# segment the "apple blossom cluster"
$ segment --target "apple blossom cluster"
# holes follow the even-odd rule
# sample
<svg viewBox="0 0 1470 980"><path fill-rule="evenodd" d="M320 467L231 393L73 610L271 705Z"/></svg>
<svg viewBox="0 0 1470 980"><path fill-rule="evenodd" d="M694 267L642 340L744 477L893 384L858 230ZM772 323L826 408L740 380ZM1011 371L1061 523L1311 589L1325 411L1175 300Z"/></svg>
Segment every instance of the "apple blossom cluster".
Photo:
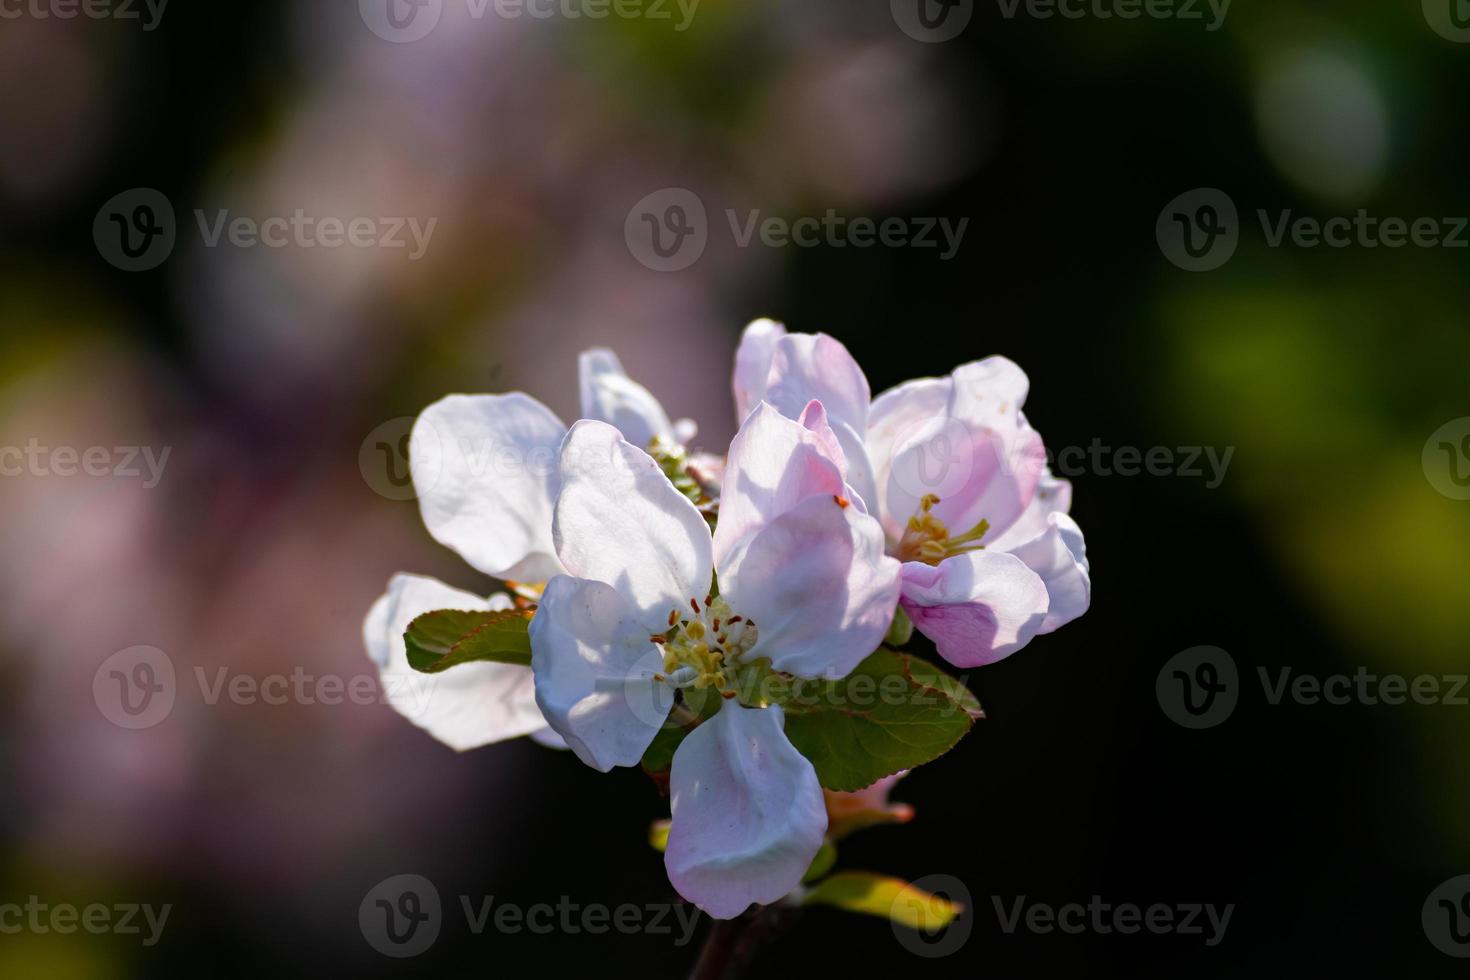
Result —
<svg viewBox="0 0 1470 980"><path fill-rule="evenodd" d="M1091 594L1082 532L1069 516L1070 486L1047 473L1043 443L1022 412L1029 381L1016 365L999 356L961 366L948 377L910 381L872 399L866 377L843 345L825 334L795 334L764 319L746 328L733 370L740 429L725 453L694 452L694 423L672 420L647 389L630 379L610 350L587 351L579 360L580 419L569 427L527 394L452 395L426 408L414 426L408 455L428 532L479 571L505 582L507 591L483 598L419 576L397 575L366 617L363 638L389 689L410 690L394 707L457 751L523 735L568 750L597 771L640 765L668 790L672 818L659 841L670 881L682 896L716 918L819 892L825 853L841 830L912 814L885 801L895 778L951 748L981 714L972 694L938 668L899 650L915 629L929 638L945 662L966 669L996 662L1086 612Z"/></svg>

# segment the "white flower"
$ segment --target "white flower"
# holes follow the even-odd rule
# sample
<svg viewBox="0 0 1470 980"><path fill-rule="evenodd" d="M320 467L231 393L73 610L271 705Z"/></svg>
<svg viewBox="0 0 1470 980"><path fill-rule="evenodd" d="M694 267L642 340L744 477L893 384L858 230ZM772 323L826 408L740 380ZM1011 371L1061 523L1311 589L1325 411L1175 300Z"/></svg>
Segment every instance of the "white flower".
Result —
<svg viewBox="0 0 1470 980"><path fill-rule="evenodd" d="M558 485L556 474L557 451L568 430L548 408L526 394L449 396L424 410L414 426L409 455L423 518L431 534L480 571L498 578L540 582L562 571L551 543L552 506ZM484 599L422 576L396 575L363 622L364 642L392 706L408 719L454 749L460 751L527 734L546 744L561 746L561 739L548 729L536 705L531 670L523 665L468 663L436 676L416 672L408 665L403 635L409 623L419 615L441 609L486 610L509 608L512 601L504 593ZM594 348L579 357L579 378L583 415L614 422L634 439L672 438L675 429L649 391L627 378L613 352Z"/></svg>
<svg viewBox="0 0 1470 980"><path fill-rule="evenodd" d="M602 771L638 763L667 718L674 688L718 690L724 697L717 713L687 736L677 750L671 772L672 823L665 860L671 881L684 896L717 918L733 917L753 903L772 903L794 889L821 844L827 823L822 794L813 766L785 739L780 708L743 705L736 675L748 664L765 657L774 669L805 677L844 677L880 644L897 606L899 563L885 555L882 528L865 511L842 476L841 450L821 404L812 402L795 422L763 402L754 408L729 449L716 531L647 454L606 424L584 421L573 427L562 448L553 530L556 554L568 574L550 581L530 629L537 700L547 720L584 762ZM719 596L710 595L716 571Z"/></svg>
<svg viewBox="0 0 1470 980"><path fill-rule="evenodd" d="M1090 571L1081 530L1068 515L1072 487L1046 472L1044 444L1021 411L1030 385L1020 368L1001 356L965 364L946 378L909 381L869 402L866 377L843 345L827 335L788 334L782 325L764 319L748 326L737 354L734 384L737 407L763 397L793 419L808 399L820 399L828 409L846 457L846 477L883 523L890 553L904 561L902 606L919 630L930 637L943 657L962 668L992 663L1022 648L1038 633L1050 632L1085 613L1090 601Z"/></svg>

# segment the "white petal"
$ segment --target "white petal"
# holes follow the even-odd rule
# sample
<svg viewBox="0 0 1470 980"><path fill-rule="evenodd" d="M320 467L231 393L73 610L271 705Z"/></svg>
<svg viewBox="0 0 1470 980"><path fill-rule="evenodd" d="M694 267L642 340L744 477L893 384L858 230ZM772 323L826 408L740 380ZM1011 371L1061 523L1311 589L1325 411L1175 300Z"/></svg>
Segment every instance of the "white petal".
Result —
<svg viewBox="0 0 1470 980"><path fill-rule="evenodd" d="M634 610L611 585L562 575L549 582L530 628L536 699L547 722L583 762L601 771L637 764L664 723L672 704L672 690L653 679L662 665L662 655Z"/></svg>
<svg viewBox="0 0 1470 980"><path fill-rule="evenodd" d="M953 373L956 397L955 414L975 421L988 420L996 422L1006 418L1012 419L1023 407L1029 391L1029 380L1023 370L1013 362L1003 356L993 356L980 361L971 362L956 368Z"/></svg>
<svg viewBox="0 0 1470 980"><path fill-rule="evenodd" d="M1071 517L1063 513L1053 512L1048 516L1046 530L1031 540L1010 549L1009 553L1026 563L1045 583L1050 599L1049 611L1038 632L1048 633L1081 616L1090 606L1090 568L1086 555L1084 538L1081 529Z"/></svg>
<svg viewBox="0 0 1470 980"><path fill-rule="evenodd" d="M689 734L674 756L670 781L672 821L664 860L670 880L681 895L715 918L728 920L753 904L773 904L796 888L821 846L828 822L820 786L812 765L785 738L780 708L749 709L727 701L714 717Z"/></svg>
<svg viewBox="0 0 1470 980"><path fill-rule="evenodd" d="M719 566L721 592L733 610L755 624L758 640L746 659L769 657L775 668L804 677L839 678L845 676L880 645L892 621L899 597L900 563L884 554L884 535L876 520L851 505L844 507L830 496L813 496L762 528Z"/></svg>
<svg viewBox="0 0 1470 980"><path fill-rule="evenodd" d="M843 344L826 334L788 334L777 339L773 350L764 398L789 418L798 418L809 401L820 400L833 421L845 423L861 435L867 429L871 392L866 376Z"/></svg>
<svg viewBox="0 0 1470 980"><path fill-rule="evenodd" d="M1047 470L1043 470L1034 495L1025 512L1001 534L987 539L986 544L991 550L1010 551L1044 534L1050 526L1050 515L1054 513L1066 514L1070 511L1073 488L1069 481L1056 478Z"/></svg>
<svg viewBox="0 0 1470 980"><path fill-rule="evenodd" d="M1010 554L986 551L951 556L936 566L913 562L904 564L902 605L917 629L934 641L941 656L958 667L972 667L994 663L1021 649L1038 633L1047 613L1049 598L1044 581L1021 560Z"/></svg>
<svg viewBox="0 0 1470 980"><path fill-rule="evenodd" d="M569 750L570 746L555 730L550 727L546 727L533 732L529 736L533 741L548 748L560 750Z"/></svg>
<svg viewBox="0 0 1470 980"><path fill-rule="evenodd" d="M556 485L557 451L567 430L561 421L538 401L518 392L504 395L451 395L428 407L418 418L411 433L410 462L424 523L435 539L456 551L475 568L495 577L541 582L561 571L552 543L551 522Z"/></svg>
<svg viewBox="0 0 1470 980"><path fill-rule="evenodd" d="M401 574L391 579L387 592L375 602L364 623L364 641L369 654L379 668L381 685L390 704L403 716L451 748L461 751L537 731L547 725L536 706L532 671L522 666L490 663L469 663L436 675L423 674L409 667L403 636L410 622L421 614L442 609L487 610L512 608L511 599L500 593L487 600L426 577Z"/></svg>
<svg viewBox="0 0 1470 980"><path fill-rule="evenodd" d="M613 585L640 614L646 635L666 629L669 611L686 609L691 598L702 600L710 591L712 571L711 538L708 524L691 502L675 488L655 462L606 423L585 420L577 423L567 436L561 452L561 488L553 519L553 535L560 559L572 575Z"/></svg>
<svg viewBox="0 0 1470 980"><path fill-rule="evenodd" d="M1023 371L1010 360L998 356L960 366L948 378L913 380L882 394L873 403L866 440L880 501L877 505L890 538L897 541L924 496L933 495L941 499L933 514L955 534L967 531L983 518L989 522L993 533L1000 534L1022 515L1033 496L1045 460L1041 437L1030 427L1021 411L1030 385Z"/></svg>
<svg viewBox="0 0 1470 980"><path fill-rule="evenodd" d="M917 441L928 430L933 428L934 420L946 417L953 384L952 379L930 379L906 382L880 395L873 403L864 440L874 479L874 499L868 500L869 507L881 516L887 531L895 541L902 536L904 524L912 514L908 512L897 514L889 504L885 491L888 485L895 457ZM930 454L933 458L929 472L934 472L951 456L946 445L934 441L930 446ZM902 502L906 506L909 497L906 493Z"/></svg>
<svg viewBox="0 0 1470 980"><path fill-rule="evenodd" d="M749 416L731 444L722 482L719 519L714 536L715 563L722 568L730 553L755 532L810 497L819 496L830 500L845 493L846 487L839 463L832 458L828 446L835 438L824 438L763 401Z"/></svg>
<svg viewBox="0 0 1470 980"><path fill-rule="evenodd" d="M579 355L579 380L582 418L606 422L618 428L628 441L639 447L648 447L655 437L673 439L674 429L662 406L648 390L628 377L615 353L605 348L594 348Z"/></svg>
<svg viewBox="0 0 1470 980"><path fill-rule="evenodd" d="M733 383L738 422L743 422L750 412L764 398L775 344L786 332L785 326L768 319L759 319L746 326L736 353Z"/></svg>

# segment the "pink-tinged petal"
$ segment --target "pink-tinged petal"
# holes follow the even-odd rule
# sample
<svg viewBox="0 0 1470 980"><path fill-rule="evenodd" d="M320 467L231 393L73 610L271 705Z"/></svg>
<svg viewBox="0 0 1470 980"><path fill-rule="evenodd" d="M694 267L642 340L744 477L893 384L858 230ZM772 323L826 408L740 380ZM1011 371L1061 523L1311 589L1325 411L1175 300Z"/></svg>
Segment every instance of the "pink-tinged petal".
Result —
<svg viewBox="0 0 1470 980"><path fill-rule="evenodd" d="M1014 555L984 551L953 556L934 566L921 563L905 563L901 604L917 629L934 641L941 656L957 667L974 667L994 663L1021 649L1037 634L1047 614L1049 601L1046 585L1039 576Z"/></svg>
<svg viewBox="0 0 1470 980"><path fill-rule="evenodd" d="M1048 516L1046 530L1031 540L1010 549L1009 553L1020 559L1044 581L1050 598L1049 610L1039 632L1048 633L1081 616L1090 606L1090 568L1086 555L1084 538L1081 529L1071 517L1063 513L1054 512Z"/></svg>
<svg viewBox="0 0 1470 980"><path fill-rule="evenodd" d="M874 479L875 495L868 503L875 513L881 514L886 529L895 541L902 536L904 524L913 513L907 512L900 514L888 504L886 493L895 458L934 428L934 420L946 418L953 384L952 378L936 379L931 378L907 382L880 395L873 403L864 442ZM951 464L952 450L942 442L931 442L928 447L934 468Z"/></svg>
<svg viewBox="0 0 1470 980"><path fill-rule="evenodd" d="M876 500L872 473L861 438L852 427L843 422L830 420L821 401L812 400L797 421L815 435L824 454L837 463L848 488L844 493L866 514L869 500Z"/></svg>
<svg viewBox="0 0 1470 980"><path fill-rule="evenodd" d="M584 420L574 425L563 444L561 456L561 489L553 515L553 536L559 558L573 576L611 584L639 613L645 636L666 629L669 611L686 609L691 598L703 599L710 589L712 572L710 527L691 502L677 490L648 454L627 442L616 429L604 423Z"/></svg>
<svg viewBox="0 0 1470 980"><path fill-rule="evenodd" d="M983 360L969 363L956 368L952 374L955 384L955 415L976 422L987 422L997 424L1004 419L1013 420L1023 407L1029 390L1029 379L1020 367L1003 356L993 356Z"/></svg>
<svg viewBox="0 0 1470 980"><path fill-rule="evenodd" d="M611 585L562 575L549 582L530 628L536 701L550 726L583 762L601 771L637 764L665 721L672 704L672 690L656 679L663 657L634 609Z"/></svg>
<svg viewBox="0 0 1470 980"><path fill-rule="evenodd" d="M531 733L547 725L536 705L533 678L529 668L509 664L470 663L438 675L426 675L410 668L403 636L412 620L425 613L442 609L489 610L512 608L511 599L500 593L487 600L450 587L431 578L402 574L393 577L385 594L376 601L364 622L363 639L370 657L377 665L385 698L405 718L457 752Z"/></svg>
<svg viewBox="0 0 1470 980"><path fill-rule="evenodd" d="M833 421L845 423L859 433L866 432L871 394L869 384L861 369L843 344L826 334L788 334L777 339L772 354L770 370L763 398L789 418L798 418L808 403L814 399L821 401Z"/></svg>
<svg viewBox="0 0 1470 980"><path fill-rule="evenodd" d="M498 395L452 395L426 408L416 421L410 439L411 469L424 523L434 539L454 550L476 569L493 576L525 581L543 581L561 571L551 537L552 508L556 490L557 453L567 428L547 407L522 393Z"/></svg>
<svg viewBox="0 0 1470 980"><path fill-rule="evenodd" d="M1026 421L1021 410L1030 384L1018 366L1001 356L960 366L949 378L914 380L882 394L873 404L866 441L880 498L878 506L887 532L896 542L924 496L933 495L941 501L932 513L954 533L965 533L982 519L989 522L992 533L999 534L1022 516L1034 495L1046 454L1040 437Z"/></svg>
<svg viewBox="0 0 1470 980"><path fill-rule="evenodd" d="M845 461L844 476L854 503L865 513L876 513L878 497L874 475L861 438L850 426L838 421L832 428L843 451Z"/></svg>
<svg viewBox="0 0 1470 980"><path fill-rule="evenodd" d="M800 425L812 434L825 455L839 466L839 470L845 471L847 466L846 454L831 425L823 404L817 400L811 400L796 419Z"/></svg>
<svg viewBox="0 0 1470 980"><path fill-rule="evenodd" d="M615 353L605 348L595 348L579 354L579 383L582 418L603 421L619 429L628 441L639 447L648 447L655 437L673 439L674 428L660 403L647 389L628 377Z"/></svg>
<svg viewBox="0 0 1470 980"><path fill-rule="evenodd" d="M916 812L910 804L890 802L889 795L899 780L908 774L908 769L881 778L866 788L851 792L823 789L829 819L828 836L831 840L836 841L858 830L881 824L906 823L912 820Z"/></svg>
<svg viewBox="0 0 1470 980"><path fill-rule="evenodd" d="M733 387L738 421L743 421L764 397L776 342L787 333L784 326L769 319L759 319L746 326L736 353L733 377Z"/></svg>
<svg viewBox="0 0 1470 980"><path fill-rule="evenodd" d="M913 431L911 441L900 447L892 462L883 493L885 504L885 529L894 539L902 536L905 523L920 510L923 499L931 495L940 499L931 512L954 535L964 534L984 520L997 535L1014 523L1028 508L1045 464L1045 452L1040 435L1028 428L1007 433L993 428L980 428L949 416L935 419Z"/></svg>
<svg viewBox="0 0 1470 980"><path fill-rule="evenodd" d="M1073 489L1069 481L1054 477L1049 471L1044 469L1038 481L1036 491L1025 512L1013 523L1000 534L987 539L987 548L999 551L1009 551L1038 537L1046 532L1050 525L1050 515L1054 513L1070 513Z"/></svg>
<svg viewBox="0 0 1470 980"><path fill-rule="evenodd" d="M883 532L875 519L828 496L811 497L761 529L719 566L721 592L733 610L754 624L759 638L746 659L769 657L774 668L804 677L839 678L845 676L880 645L892 621L899 595L900 563L884 554Z"/></svg>
<svg viewBox="0 0 1470 980"><path fill-rule="evenodd" d="M716 715L687 736L674 755L670 779L672 819L665 855L667 873L677 892L716 919L732 919L753 904L775 903L795 889L821 847L828 822L821 788L812 764L791 745L783 731L784 716L779 708L751 709L727 701Z"/></svg>
<svg viewBox="0 0 1470 980"><path fill-rule="evenodd" d="M722 567L725 557L748 537L810 497L842 497L846 489L840 465L829 454L828 446L836 439L824 439L763 401L749 416L731 444L723 476L719 519L714 535L714 562Z"/></svg>

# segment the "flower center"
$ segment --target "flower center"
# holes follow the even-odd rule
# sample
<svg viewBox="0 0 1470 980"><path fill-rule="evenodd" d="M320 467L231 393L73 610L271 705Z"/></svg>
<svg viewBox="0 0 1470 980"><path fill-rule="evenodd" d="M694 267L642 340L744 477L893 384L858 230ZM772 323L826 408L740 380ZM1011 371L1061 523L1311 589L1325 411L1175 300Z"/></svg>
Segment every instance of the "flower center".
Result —
<svg viewBox="0 0 1470 980"><path fill-rule="evenodd" d="M757 639L755 624L736 614L722 597L706 597L703 602L691 597L688 610L670 610L667 633L650 637L663 649L666 679L676 687L702 689L714 686L726 699L736 697L731 682L733 673L744 654L754 647Z"/></svg>
<svg viewBox="0 0 1470 980"><path fill-rule="evenodd" d="M982 519L977 525L963 534L952 536L944 523L932 514L932 508L940 502L939 496L929 494L922 498L919 511L909 519L904 534L899 543L897 557L903 561L917 561L936 566L947 557L985 548L980 542L990 529L988 521Z"/></svg>

